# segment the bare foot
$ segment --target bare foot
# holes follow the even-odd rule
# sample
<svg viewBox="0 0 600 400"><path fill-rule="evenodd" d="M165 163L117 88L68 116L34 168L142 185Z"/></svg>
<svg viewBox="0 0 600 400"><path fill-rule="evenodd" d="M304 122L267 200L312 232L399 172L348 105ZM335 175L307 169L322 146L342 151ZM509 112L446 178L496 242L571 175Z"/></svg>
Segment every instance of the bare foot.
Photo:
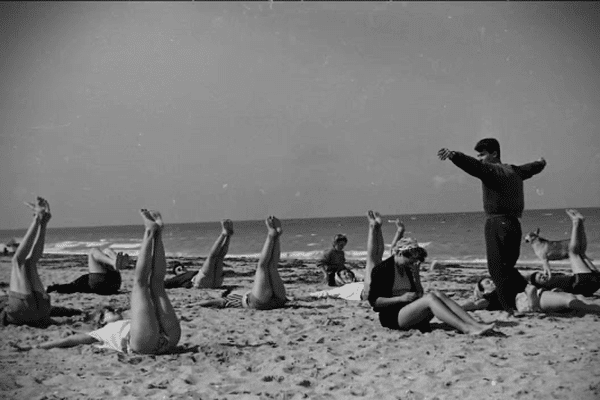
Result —
<svg viewBox="0 0 600 400"><path fill-rule="evenodd" d="M140 212L141 214L144 219L144 224L146 228L146 229L155 231L159 229L160 228L158 224L157 224L149 210L145 209L141 209Z"/></svg>
<svg viewBox="0 0 600 400"><path fill-rule="evenodd" d="M280 221L275 217L273 216L269 216L265 221L266 225L268 229L268 234L271 235L278 235L282 233L281 225Z"/></svg>
<svg viewBox="0 0 600 400"><path fill-rule="evenodd" d="M379 213L370 210L367 212L367 216L369 221L369 225L372 226L380 226L381 224L381 218L379 214Z"/></svg>
<svg viewBox="0 0 600 400"><path fill-rule="evenodd" d="M158 211L154 210L149 210L150 213L157 225L162 229L164 225L161 214Z"/></svg>
<svg viewBox="0 0 600 400"><path fill-rule="evenodd" d="M233 235L234 232L233 227L233 222L229 219L225 219L221 221L222 229L222 234L229 236Z"/></svg>
<svg viewBox="0 0 600 400"><path fill-rule="evenodd" d="M399 220L401 219L397 219L394 221L398 231L402 233L400 234L403 234L405 230L405 226L402 221Z"/></svg>
<svg viewBox="0 0 600 400"><path fill-rule="evenodd" d="M282 230L281 221L277 218L274 216L272 216L273 223L273 227L274 227L278 235L280 235L282 234Z"/></svg>
<svg viewBox="0 0 600 400"><path fill-rule="evenodd" d="M583 215L578 212L577 210L573 209L567 209L566 212L570 217L573 221L579 220L583 221L584 219Z"/></svg>
<svg viewBox="0 0 600 400"><path fill-rule="evenodd" d="M43 198L38 196L35 203L23 202L30 208L34 211L34 216L44 222L48 222L51 217L49 203Z"/></svg>
<svg viewBox="0 0 600 400"><path fill-rule="evenodd" d="M470 335L475 336L480 336L492 331L495 327L494 323L490 324L485 325L481 324L476 328L475 327L467 333Z"/></svg>

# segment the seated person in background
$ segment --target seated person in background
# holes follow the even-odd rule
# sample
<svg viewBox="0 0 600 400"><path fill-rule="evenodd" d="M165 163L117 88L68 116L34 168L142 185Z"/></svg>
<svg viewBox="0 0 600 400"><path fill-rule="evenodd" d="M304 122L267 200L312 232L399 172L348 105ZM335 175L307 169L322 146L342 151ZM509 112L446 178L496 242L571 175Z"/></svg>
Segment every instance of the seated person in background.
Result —
<svg viewBox="0 0 600 400"><path fill-rule="evenodd" d="M277 269L280 258L280 236L282 233L281 223L275 216L269 216L265 221L268 233L258 261L254 282L252 289L243 294L232 293L227 296L222 298L202 301L197 304L201 307L228 308L249 308L261 310L268 310L283 307L287 301L285 287Z"/></svg>
<svg viewBox="0 0 600 400"><path fill-rule="evenodd" d="M324 251L322 257L317 262L317 266L323 271L325 284L326 282L330 286L336 286L336 273L347 268L345 264L346 263L344 249L348 241L346 236L342 234L338 234L334 236L332 248Z"/></svg>
<svg viewBox="0 0 600 400"><path fill-rule="evenodd" d="M0 315L1 324L27 325L38 327L45 327L53 323L50 318L51 306L50 297L47 293L41 281L37 268L37 263L43 254L47 224L51 218L49 202L38 196L35 203L24 203L34 211L34 217L22 241L19 245L12 259L12 266L8 300L5 308Z"/></svg>
<svg viewBox="0 0 600 400"><path fill-rule="evenodd" d="M591 297L600 287L600 273L585 253L587 248L587 240L584 225L584 218L577 210L569 209L566 212L572 220L572 228L569 246L569 258L573 275L566 275L554 274L549 278L543 273L535 272L528 277L529 282L536 287L548 290L555 289L559 289L565 292Z"/></svg>
<svg viewBox="0 0 600 400"><path fill-rule="evenodd" d="M595 303L588 300L583 296L557 291L551 291L537 288L532 285L527 285L525 291L517 294L515 301L518 312L559 312L575 310L593 314L600 314L600 304ZM482 310L495 311L499 311L503 309L499 300L495 285L489 276L479 279L474 290L473 300L462 305L463 309L467 311Z"/></svg>
<svg viewBox="0 0 600 400"><path fill-rule="evenodd" d="M102 347L126 353L151 354L160 354L167 353L174 349L179 341L181 334L180 323L164 288L164 278L166 274L167 266L162 238L163 221L159 212L142 209L141 213L144 220L145 230L134 274L133 287L131 294L131 319L123 319L121 315L106 307L102 310L98 320L103 327L92 332L77 334L64 338L43 343L33 347L44 349L73 347L82 344L102 343ZM30 348L19 346L23 351Z"/></svg>
<svg viewBox="0 0 600 400"><path fill-rule="evenodd" d="M342 269L335 276L337 287L332 289L314 292L309 294L310 297L317 298L339 298L351 301L359 301L366 298L364 290L365 283L357 280L353 272L347 269ZM365 277L370 277L370 272L375 265L381 263L384 249L379 243L383 243L383 237L377 236L381 234L381 229L377 228L373 225L369 224L368 240L367 245L367 261L365 271ZM397 230L392 241L390 249L391 255L393 255L393 250L396 244L403 236L405 229L404 224L397 218L395 222ZM424 262L426 254L423 249L422 257L419 262Z"/></svg>
<svg viewBox="0 0 600 400"><path fill-rule="evenodd" d="M88 255L88 267L89 273L81 276L72 282L65 284L56 284L48 286L47 292L68 293L93 293L103 295L110 295L118 293L121 285L121 277L120 270L124 267L129 264L129 256L120 252L116 254L110 247L103 250L96 248L92 248Z"/></svg>
<svg viewBox="0 0 600 400"><path fill-rule="evenodd" d="M187 271L173 277L165 281L165 288L217 288L223 285L223 269L224 259L228 252L230 239L233 234L233 222L229 219L221 220L222 231L211 248L202 268L198 271Z"/></svg>
<svg viewBox="0 0 600 400"><path fill-rule="evenodd" d="M369 210L368 215L370 227L369 240L377 242L370 248L379 250L367 252L368 263L376 265L372 268L369 286L366 290L369 302L373 308L379 315L379 321L383 327L400 330L418 329L424 331L430 330L429 321L435 317L463 333L474 335L481 335L494 329L494 324L483 324L475 320L456 303L441 292L436 291L425 294L421 285L419 272L421 260L426 257L427 252L419 246L417 241L411 238L401 238L392 249L394 255L379 263L377 257L383 253L383 243L381 231L381 218L379 214Z"/></svg>

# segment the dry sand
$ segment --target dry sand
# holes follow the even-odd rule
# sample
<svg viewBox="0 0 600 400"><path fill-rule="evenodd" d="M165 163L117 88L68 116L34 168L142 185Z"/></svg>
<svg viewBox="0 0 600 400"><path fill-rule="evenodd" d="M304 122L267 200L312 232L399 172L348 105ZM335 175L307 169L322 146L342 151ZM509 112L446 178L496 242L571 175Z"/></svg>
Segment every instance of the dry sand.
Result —
<svg viewBox="0 0 600 400"><path fill-rule="evenodd" d="M380 326L376 315L367 304L333 299L306 300L306 294L323 288L313 262L303 267L289 266L280 269L290 297L295 299L284 309L268 311L200 309L194 305L198 300L221 295L221 290L171 289L169 295L181 319L183 333L178 354L159 356L126 355L88 345L67 349L17 351L10 342L29 345L90 329L83 316L55 318L62 324L43 329L11 326L0 328L0 399L11 399L327 399L567 399L600 400L600 317L593 315L534 315L498 323L500 334L475 338L452 331L434 319L432 333L390 331ZM425 289L441 289L459 302L467 300L478 276L485 272L484 265L453 266L421 274ZM101 302L127 308L133 270L124 270L122 294L105 297L87 294L52 294L53 305L90 311ZM39 267L43 281L47 284L69 281L86 272L86 258L82 256L46 256ZM226 285L250 288L256 264L253 260L227 259ZM10 258L0 258L0 289L6 294L10 275ZM501 312L476 311L475 315L486 322L504 317ZM200 259L187 259L188 264L200 265Z"/></svg>

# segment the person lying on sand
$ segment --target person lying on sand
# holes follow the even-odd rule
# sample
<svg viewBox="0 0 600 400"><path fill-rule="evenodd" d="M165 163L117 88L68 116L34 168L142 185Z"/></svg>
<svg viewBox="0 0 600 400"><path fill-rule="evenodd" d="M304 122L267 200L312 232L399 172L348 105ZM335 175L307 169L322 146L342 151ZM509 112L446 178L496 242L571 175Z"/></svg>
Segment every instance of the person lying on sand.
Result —
<svg viewBox="0 0 600 400"><path fill-rule="evenodd" d="M34 217L22 241L19 245L12 259L12 266L8 302L0 316L1 324L27 325L38 327L46 327L53 322L50 318L51 306L50 297L41 281L37 268L37 263L43 254L45 240L46 228L51 216L49 202L38 196L35 203L24 203L34 211Z"/></svg>
<svg viewBox="0 0 600 400"><path fill-rule="evenodd" d="M338 284L339 287L331 289L309 293L309 297L318 298L339 298L351 301L359 301L365 299L364 290L365 282L358 282L353 273L353 280L345 284ZM374 238L379 232L369 224L368 240L367 245L367 254L371 255L367 260L367 265L365 271L365 276L370 276L370 272L375 265L381 263L383 254L383 250L379 245L379 239ZM393 250L397 242L402 238L405 231L405 225L397 218L395 222L397 229L390 246L390 255L393 255ZM349 270L342 270L336 275L351 273ZM426 253L420 258L420 262L424 261ZM383 238L380 239L383 243Z"/></svg>
<svg viewBox="0 0 600 400"><path fill-rule="evenodd" d="M587 296L591 296L600 289L600 273L591 261L586 255L587 241L584 225L584 217L576 210L567 208L566 212L572 220L572 228L569 246L569 258L573 275L566 275L554 274L549 278L544 274L539 272L535 272L527 277L528 281L533 285L538 288L549 290L554 289L559 289L565 292Z"/></svg>
<svg viewBox="0 0 600 400"><path fill-rule="evenodd" d="M82 344L89 344L101 342L103 347L126 353L151 354L161 354L170 352L175 348L180 339L181 333L180 323L164 288L164 278L166 274L167 266L162 238L163 222L159 212L142 209L141 214L144 219L145 231L134 273L133 286L131 297L131 319L122 319L122 315L108 308L104 309L99 319L102 328L86 333L77 334L69 337L39 344L33 347L43 349L73 347Z"/></svg>
<svg viewBox="0 0 600 400"><path fill-rule="evenodd" d="M278 265L280 257L280 236L282 232L281 222L275 216L269 216L265 221L267 228L267 236L258 261L254 282L252 289L243 294L232 293L222 298L203 301L197 304L201 307L230 308L249 308L261 310L268 310L283 307L287 301L285 287L278 271Z"/></svg>
<svg viewBox="0 0 600 400"><path fill-rule="evenodd" d="M336 234L333 239L332 248L324 251L322 257L317 261L316 265L323 271L324 281L328 286L339 286L356 281L355 275L346 265L345 254L343 249L347 245L348 241L347 237L342 234Z"/></svg>
<svg viewBox="0 0 600 400"><path fill-rule="evenodd" d="M374 311L378 312L381 325L387 328L400 330L417 329L426 331L430 330L429 322L434 316L461 332L473 335L479 335L492 331L496 325L480 323L473 318L456 303L441 292L437 291L424 294L420 281L419 269L421 262L427 255L426 250L420 247L415 239L409 238L401 238L392 249L393 255L381 262L379 258L383 253L384 249L383 237L381 230L381 216L378 212L369 211L368 216L370 229L369 234L370 251L367 252L367 265L376 265L372 268L368 291L368 300Z"/></svg>
<svg viewBox="0 0 600 400"><path fill-rule="evenodd" d="M224 259L228 252L230 239L233 234L233 222L229 219L221 220L222 231L213 245L202 267L199 271L187 271L177 275L165 281L165 288L217 288L222 286L224 275L223 271Z"/></svg>
<svg viewBox="0 0 600 400"><path fill-rule="evenodd" d="M125 266L129 264L129 255L120 252L116 254L112 249L108 248L102 250L99 248L92 248L88 255L88 267L89 273L81 276L72 282L65 284L56 284L48 286L47 292L68 293L93 293L103 295L110 295L118 293L121 285L121 277L120 270Z"/></svg>
<svg viewBox="0 0 600 400"><path fill-rule="evenodd" d="M592 302L582 296L558 291L551 291L537 288L532 285L527 285L525 291L517 294L515 301L517 306L517 310L521 313L532 312L545 312L550 313L554 312L575 311L580 311L593 314L600 314L600 304ZM473 300L462 305L462 308L467 311L481 310L496 311L502 310L498 297L495 285L490 277L483 277L477 283L474 290Z"/></svg>

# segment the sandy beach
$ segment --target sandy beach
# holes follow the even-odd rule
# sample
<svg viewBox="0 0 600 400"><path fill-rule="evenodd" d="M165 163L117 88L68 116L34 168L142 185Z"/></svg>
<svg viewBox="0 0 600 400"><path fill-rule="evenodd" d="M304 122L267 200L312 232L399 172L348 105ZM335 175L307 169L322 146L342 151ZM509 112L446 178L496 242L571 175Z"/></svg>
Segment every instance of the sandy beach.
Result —
<svg viewBox="0 0 600 400"><path fill-rule="evenodd" d="M12 326L0 328L0 398L5 399L303 399L566 399L594 400L600 398L600 317L592 315L531 315L507 321L500 312L476 311L475 316L487 322L498 319L498 334L474 338L450 330L434 318L432 333L390 331L380 326L376 315L367 304L333 299L307 299L307 293L324 289L313 261L302 266L292 262L279 268L291 301L285 309L262 311L235 309L202 309L195 306L198 300L221 295L224 290L170 289L169 295L180 317L183 331L177 354L158 356L125 355L87 345L66 349L19 351L10 343L29 345L91 329L84 315L54 318L61 324L44 329ZM460 303L469 298L474 283L486 270L484 264L472 265L450 265L432 272L424 264L422 276L425 289L441 289ZM52 305L91 312L101 302L127 309L133 269L123 270L122 294L110 296L86 294L52 294ZM86 257L75 255L45 255L38 267L45 285L69 281L86 272ZM229 287L250 288L256 260L227 258L225 285ZM10 276L10 257L1 257L0 291L6 295ZM169 260L182 261L191 269L202 262L200 258Z"/></svg>

